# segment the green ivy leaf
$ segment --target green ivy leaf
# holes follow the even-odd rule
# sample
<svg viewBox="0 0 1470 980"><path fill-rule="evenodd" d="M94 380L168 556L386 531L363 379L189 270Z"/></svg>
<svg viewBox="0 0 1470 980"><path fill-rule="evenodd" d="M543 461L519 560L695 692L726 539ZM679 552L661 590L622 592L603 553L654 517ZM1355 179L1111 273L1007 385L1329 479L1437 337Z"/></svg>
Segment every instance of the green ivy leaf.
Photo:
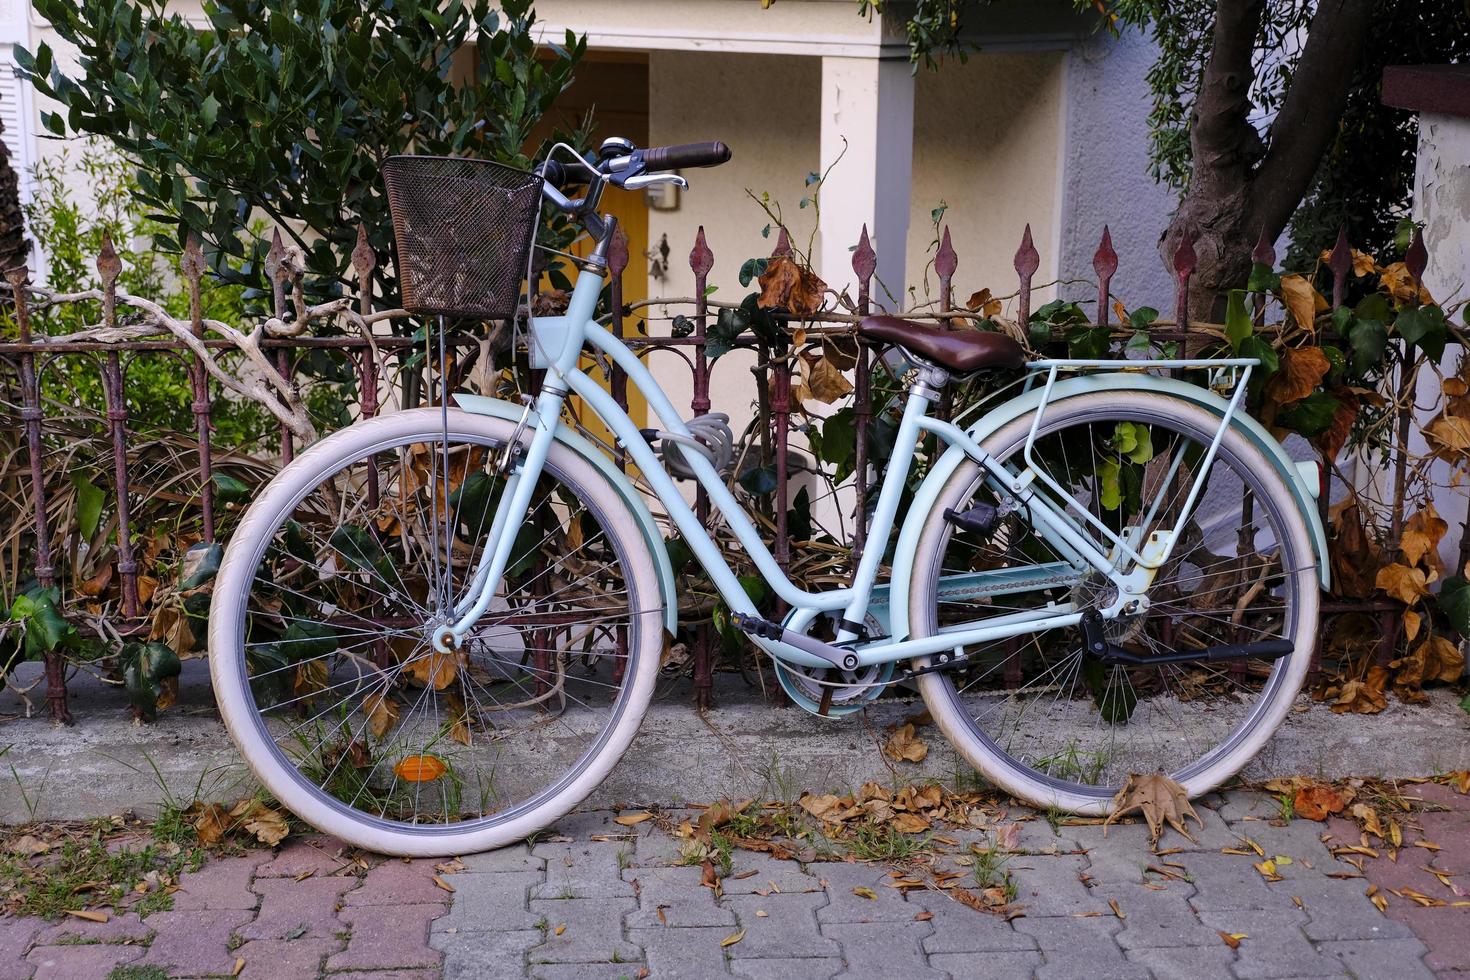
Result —
<svg viewBox="0 0 1470 980"><path fill-rule="evenodd" d="M738 276L741 287L748 287L750 283L765 273L769 260L765 258L752 258L745 261L740 268Z"/></svg>
<svg viewBox="0 0 1470 980"><path fill-rule="evenodd" d="M1120 463L1113 459L1105 459L1097 464L1097 473L1100 491L1100 503L1103 508L1109 510L1115 510L1121 505L1122 499L1121 481L1120 477L1121 469Z"/></svg>
<svg viewBox="0 0 1470 980"><path fill-rule="evenodd" d="M1254 262L1245 288L1248 293L1271 293L1280 289L1281 281L1281 276L1268 266L1261 263Z"/></svg>
<svg viewBox="0 0 1470 980"><path fill-rule="evenodd" d="M1470 583L1464 576L1456 575L1445 579L1436 598L1436 604L1454 629L1464 638L1470 638Z"/></svg>
<svg viewBox="0 0 1470 980"><path fill-rule="evenodd" d="M241 505L247 504L251 500L252 493L248 485L235 477L215 471L211 478L214 487L215 499L218 503L226 505L234 504Z"/></svg>
<svg viewBox="0 0 1470 980"><path fill-rule="evenodd" d="M145 720L152 721L157 717L157 704L166 680L178 677L181 672L181 664L178 655L166 645L160 642L153 641L145 643L128 643L123 648L125 690L129 699Z"/></svg>
<svg viewBox="0 0 1470 980"><path fill-rule="evenodd" d="M1254 325L1245 305L1246 292L1242 290L1231 290L1228 295L1225 328L1225 334L1232 347L1237 353L1241 352L1242 345L1254 334Z"/></svg>
<svg viewBox="0 0 1470 980"><path fill-rule="evenodd" d="M218 542L200 542L194 544L186 552L181 563L180 572L180 587L187 590L197 588L213 580L218 572L223 555L223 548Z"/></svg>
<svg viewBox="0 0 1470 980"><path fill-rule="evenodd" d="M1292 403L1281 411L1277 418L1277 424L1311 438L1320 434L1328 429L1340 404L1337 398L1323 391L1315 391L1304 398Z"/></svg>
<svg viewBox="0 0 1470 980"><path fill-rule="evenodd" d="M1442 358L1448 337L1448 329L1443 311L1440 307L1431 304L1403 310L1394 322L1394 329L1407 342L1419 346L1426 356L1436 362Z"/></svg>
<svg viewBox="0 0 1470 980"><path fill-rule="evenodd" d="M106 495L103 489L82 473L73 472L70 477L77 494L77 516L79 528L83 539L90 541L97 529Z"/></svg>

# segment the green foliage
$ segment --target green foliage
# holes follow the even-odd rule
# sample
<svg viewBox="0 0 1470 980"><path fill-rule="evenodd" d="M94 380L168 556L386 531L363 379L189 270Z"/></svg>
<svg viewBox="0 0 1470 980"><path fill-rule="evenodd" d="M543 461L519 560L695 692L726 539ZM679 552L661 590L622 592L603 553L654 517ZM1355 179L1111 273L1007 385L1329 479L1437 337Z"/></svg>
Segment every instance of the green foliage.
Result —
<svg viewBox="0 0 1470 980"><path fill-rule="evenodd" d="M348 0L218 0L205 6L206 30L166 11L166 0L35 0L35 9L79 52L81 72L72 78L58 66L48 46L16 54L22 71L61 108L42 117L52 133L89 133L106 137L137 167L137 196L173 228L155 235L159 248L175 252L187 230L198 233L218 275L260 287L264 240L249 227L251 216L264 216L302 247L315 293L331 294L345 278L359 221L379 255L389 254L391 233L378 170L385 156L403 152L484 157L524 167L531 130L569 80L586 42L568 34L565 46L538 46L530 0L506 0L493 9L487 0L400 0L366 5ZM380 264L379 284L389 304L396 303L395 282Z"/></svg>
<svg viewBox="0 0 1470 980"><path fill-rule="evenodd" d="M1461 637L1470 638L1470 582L1463 576L1457 575L1446 578L1437 596L1436 603L1440 611Z"/></svg>
<svg viewBox="0 0 1470 980"><path fill-rule="evenodd" d="M178 264L179 256L163 254L153 245L154 237L164 229L137 195L138 186L132 167L120 155L97 140L88 140L74 162L82 187L67 183L74 159L67 152L41 162L33 169L34 194L25 207L27 227L46 259L46 281L55 290L68 293L101 288L95 262L106 237L114 242L122 267L117 283L119 291L157 303L176 319L189 316L189 298ZM143 356L128 361L126 389L130 426L145 430L192 431L192 390L185 365L175 357ZM45 397L99 414L107 409L101 376L93 359L61 356L40 376ZM247 445L272 430L267 414L253 402L218 398L212 407L213 441L220 447ZM33 313L34 331L54 336L76 332L101 323L101 303L87 302L51 306ZM201 285L202 316L238 324L245 316L243 289L206 278ZM14 336L15 325L7 318L0 325L0 335Z"/></svg>
<svg viewBox="0 0 1470 980"><path fill-rule="evenodd" d="M146 643L127 643L122 649L125 689L130 700L142 719L151 721L155 719L160 706L160 700L176 681L181 671L181 663L178 654L163 642L151 641Z"/></svg>

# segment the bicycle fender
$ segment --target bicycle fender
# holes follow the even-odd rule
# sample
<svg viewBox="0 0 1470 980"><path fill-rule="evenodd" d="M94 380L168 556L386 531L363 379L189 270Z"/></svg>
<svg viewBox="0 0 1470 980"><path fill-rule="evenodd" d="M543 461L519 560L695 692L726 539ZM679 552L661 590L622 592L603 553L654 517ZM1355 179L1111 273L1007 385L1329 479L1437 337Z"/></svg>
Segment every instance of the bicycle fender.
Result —
<svg viewBox="0 0 1470 980"><path fill-rule="evenodd" d="M676 635L678 616L678 598L675 588L675 577L663 538L657 524L642 497L623 472L618 469L607 456L588 440L559 421L555 439L594 466L615 489L634 515L655 562L664 608L665 629ZM452 396L459 407L470 413L506 420L514 423L519 422L525 409L521 406L494 397L457 393ZM530 424L535 424L536 418L533 408Z"/></svg>
<svg viewBox="0 0 1470 980"><path fill-rule="evenodd" d="M1296 462L1257 420L1239 412L1232 423L1273 465L1291 491L1300 512L1309 529L1323 590L1330 587L1327 538L1317 507L1315 488L1309 486ZM1181 398L1224 418L1229 404L1214 392L1176 379L1131 372L1107 372L1059 380L1052 388L1051 403L1082 394L1104 391L1145 391ZM931 511L945 482L966 458L962 450L953 445L941 455L917 491L902 524L896 548L890 595L897 597L910 595L914 572L912 564L925 516ZM983 415L966 432L979 443L1016 418L1035 412L1044 390L1039 386L1003 403ZM893 602L888 610L895 640L909 637L907 602Z"/></svg>

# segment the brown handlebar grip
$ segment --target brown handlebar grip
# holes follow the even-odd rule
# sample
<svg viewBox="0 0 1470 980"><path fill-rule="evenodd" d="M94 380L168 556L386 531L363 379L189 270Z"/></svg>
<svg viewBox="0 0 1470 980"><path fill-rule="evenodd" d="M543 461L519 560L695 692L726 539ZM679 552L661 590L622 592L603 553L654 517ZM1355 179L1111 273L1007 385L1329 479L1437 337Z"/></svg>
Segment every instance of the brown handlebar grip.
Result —
<svg viewBox="0 0 1470 980"><path fill-rule="evenodd" d="M691 167L705 167L716 166L728 161L732 156L728 146L721 141L646 148L642 154L646 171L670 170Z"/></svg>

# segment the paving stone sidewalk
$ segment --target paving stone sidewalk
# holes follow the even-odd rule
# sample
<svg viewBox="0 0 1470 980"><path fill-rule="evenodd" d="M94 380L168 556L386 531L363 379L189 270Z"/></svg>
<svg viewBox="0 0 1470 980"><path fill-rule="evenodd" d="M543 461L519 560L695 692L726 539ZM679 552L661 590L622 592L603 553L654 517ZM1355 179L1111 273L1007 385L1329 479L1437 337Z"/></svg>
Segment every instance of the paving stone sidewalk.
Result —
<svg viewBox="0 0 1470 980"><path fill-rule="evenodd" d="M1333 857L1329 845L1359 843L1359 830L1348 822L1281 821L1275 799L1244 790L1207 798L1198 808L1206 823L1191 842L1171 833L1153 854L1142 825L1058 827L1022 810L1019 839L1007 862L1022 915L1009 919L972 910L941 891L890 888L889 868L876 864L784 861L737 850L720 898L702 884L700 867L680 865L680 843L648 822L624 828L606 811L574 814L536 843L463 858L463 870L436 879L434 862L373 859L365 872L353 853L329 838L295 839L278 849L212 861L181 880L173 909L142 919L124 914L104 923L0 918L0 980L103 980L118 967L158 967L138 978L228 976L282 980L431 980L441 978L760 978L1167 977L1470 977L1470 907L1452 905L1470 890L1470 798L1427 784L1412 791L1443 810L1417 814L1395 861L1362 855L1362 871ZM974 878L961 860L971 842L994 843L984 832L944 832L957 843L935 862ZM1277 860L1279 881L1267 881L1256 868L1243 837ZM1366 892L1375 886L1388 905L1380 912Z"/></svg>

